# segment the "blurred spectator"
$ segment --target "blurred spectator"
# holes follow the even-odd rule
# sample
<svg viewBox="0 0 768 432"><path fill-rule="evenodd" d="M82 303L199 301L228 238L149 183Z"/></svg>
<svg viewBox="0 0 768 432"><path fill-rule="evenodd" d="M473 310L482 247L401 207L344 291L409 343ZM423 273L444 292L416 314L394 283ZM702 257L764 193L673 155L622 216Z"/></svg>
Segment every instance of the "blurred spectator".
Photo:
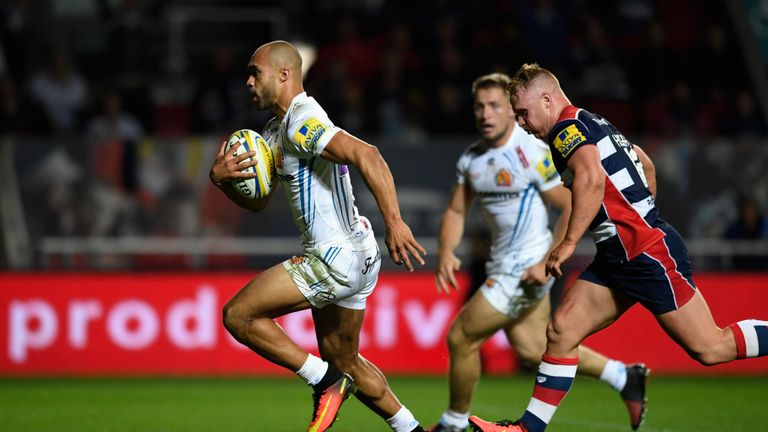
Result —
<svg viewBox="0 0 768 432"><path fill-rule="evenodd" d="M670 101L669 112L673 121L673 131L676 136L691 136L693 132L695 120L696 109L691 90L688 82L681 80L676 82L672 89L672 98Z"/></svg>
<svg viewBox="0 0 768 432"><path fill-rule="evenodd" d="M137 189L137 147L144 134L143 128L133 115L123 111L121 96L116 90L108 90L102 98L102 113L92 118L87 126L87 136L91 141L91 159L96 172L102 174L101 178L111 180L114 188L133 194ZM107 165L106 161L113 162Z"/></svg>
<svg viewBox="0 0 768 432"><path fill-rule="evenodd" d="M244 101L242 95L247 93L245 89L245 74L241 67L235 69L233 58L232 49L225 45L219 45L213 49L210 67L200 78L191 103L193 132L225 132L237 129L234 119L243 106L248 106L240 103Z"/></svg>
<svg viewBox="0 0 768 432"><path fill-rule="evenodd" d="M375 73L379 66L378 61L379 56L372 47L359 32L358 21L349 15L344 15L337 23L337 36L335 40L320 49L314 68L314 72L321 76L333 75L332 71L336 66L343 71L345 81L353 81L363 86L367 84L369 80Z"/></svg>
<svg viewBox="0 0 768 432"><path fill-rule="evenodd" d="M561 68L552 65L565 66L562 61L566 56L567 40L570 22L573 17L568 15L568 12L563 10L562 4L553 0L514 0L516 11L525 35L525 44L529 47L535 61L551 69L556 73Z"/></svg>
<svg viewBox="0 0 768 432"><path fill-rule="evenodd" d="M723 237L729 240L764 240L768 239L768 219L761 211L756 201L751 197L745 194L741 194L736 198L737 212L736 219L731 222L725 230ZM734 269L743 270L764 270L768 268L768 257L764 256L748 256L736 255L731 262Z"/></svg>
<svg viewBox="0 0 768 432"><path fill-rule="evenodd" d="M15 82L24 84L27 77L27 53L25 40L27 39L27 17L29 1L25 0L4 0L0 2L0 42L6 63L7 71Z"/></svg>
<svg viewBox="0 0 768 432"><path fill-rule="evenodd" d="M763 115L757 108L755 99L752 94L743 90L736 95L735 108L731 111L731 115L726 119L726 123L722 129L726 133L734 137L752 139L758 139L765 138L768 132Z"/></svg>
<svg viewBox="0 0 768 432"><path fill-rule="evenodd" d="M115 140L126 142L138 143L144 135L144 131L141 125L133 115L124 111L122 105L122 100L120 94L115 90L109 90L102 96L102 112L90 120L86 128L86 134L88 138L94 141L99 142Z"/></svg>
<svg viewBox="0 0 768 432"><path fill-rule="evenodd" d="M23 119L21 117L20 108L15 86L9 75L0 76L0 133L19 132L23 129L22 124Z"/></svg>
<svg viewBox="0 0 768 432"><path fill-rule="evenodd" d="M32 79L30 84L31 96L43 109L54 133L70 134L77 131L79 116L87 95L87 83L73 67L71 60L65 51L59 50L54 53L48 68L37 73Z"/></svg>
<svg viewBox="0 0 768 432"><path fill-rule="evenodd" d="M592 16L586 16L582 27L586 37L582 44L575 47L573 55L577 68L581 74L578 87L584 98L594 99L627 100L630 92L624 71L619 62L613 45L609 42L602 24Z"/></svg>
<svg viewBox="0 0 768 432"><path fill-rule="evenodd" d="M654 20L647 26L644 43L627 58L627 69L635 95L642 100L652 99L660 91L666 91L671 85L675 75L674 71L679 71L678 64L680 57L673 52L668 46L665 31L661 22Z"/></svg>
<svg viewBox="0 0 768 432"><path fill-rule="evenodd" d="M111 77L116 80L123 99L124 108L135 115L146 129L152 124L152 113L149 92L151 74L157 71L158 59L154 58L152 49L153 43L151 28L154 20L163 8L166 0L96 0L100 6L102 18L108 29L107 34L108 42L107 49L103 56L106 64L110 66Z"/></svg>

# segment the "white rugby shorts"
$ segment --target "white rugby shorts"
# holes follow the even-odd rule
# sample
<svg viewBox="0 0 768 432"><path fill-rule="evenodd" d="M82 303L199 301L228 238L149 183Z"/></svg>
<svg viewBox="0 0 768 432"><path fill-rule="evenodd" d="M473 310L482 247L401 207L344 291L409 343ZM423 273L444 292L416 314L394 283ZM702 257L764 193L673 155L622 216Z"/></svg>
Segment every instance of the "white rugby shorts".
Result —
<svg viewBox="0 0 768 432"><path fill-rule="evenodd" d="M521 283L522 270L511 274L490 274L479 290L493 307L502 313L514 319L520 316L523 312L537 304L551 289L555 281L552 276L544 285L531 285ZM541 260L541 256L532 258L520 264L519 268L526 269L536 264Z"/></svg>
<svg viewBox="0 0 768 432"><path fill-rule="evenodd" d="M381 255L372 230L365 232L359 232L357 238L335 246L320 246L306 249L304 256L295 256L282 263L298 288L313 307L322 308L330 303L349 309L365 309L367 297L372 293L377 281L381 263Z"/></svg>

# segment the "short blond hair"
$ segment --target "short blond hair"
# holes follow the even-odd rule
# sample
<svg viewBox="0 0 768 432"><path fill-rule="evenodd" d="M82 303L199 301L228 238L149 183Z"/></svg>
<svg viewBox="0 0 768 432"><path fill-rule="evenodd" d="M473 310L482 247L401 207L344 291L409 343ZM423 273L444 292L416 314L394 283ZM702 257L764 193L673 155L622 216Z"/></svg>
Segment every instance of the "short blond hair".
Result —
<svg viewBox="0 0 768 432"><path fill-rule="evenodd" d="M533 81L541 75L547 75L556 79L550 71L542 67L537 63L526 63L521 66L514 75L507 86L507 92L511 95L515 95L519 89L526 89L530 84Z"/></svg>
<svg viewBox="0 0 768 432"><path fill-rule="evenodd" d="M497 72L495 73L488 74L478 77L472 84L472 94L475 95L479 89L483 89L497 87L501 88L503 91L507 92L511 79L507 74Z"/></svg>

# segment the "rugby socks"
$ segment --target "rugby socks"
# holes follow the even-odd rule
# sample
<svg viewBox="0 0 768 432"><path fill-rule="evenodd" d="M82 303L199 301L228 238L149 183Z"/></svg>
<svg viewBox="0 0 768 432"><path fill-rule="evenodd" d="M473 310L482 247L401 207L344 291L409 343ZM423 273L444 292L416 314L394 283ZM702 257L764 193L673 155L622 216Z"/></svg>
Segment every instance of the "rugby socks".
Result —
<svg viewBox="0 0 768 432"><path fill-rule="evenodd" d="M733 334L736 343L737 351L737 358L740 359L764 356L768 354L768 321L764 321L751 319L740 321L729 326Z"/></svg>
<svg viewBox="0 0 768 432"><path fill-rule="evenodd" d="M329 364L321 359L309 353L307 359L300 369L296 373L307 382L308 385L313 386L319 383L328 370Z"/></svg>
<svg viewBox="0 0 768 432"><path fill-rule="evenodd" d="M576 374L578 358L555 358L544 354L540 363L531 401L520 420L528 432L541 432L545 430L560 403L570 389Z"/></svg>
<svg viewBox="0 0 768 432"><path fill-rule="evenodd" d="M448 409L442 414L439 420L439 423L445 426L449 426L463 430L467 428L469 424L468 420L470 415L469 413L461 413Z"/></svg>
<svg viewBox="0 0 768 432"><path fill-rule="evenodd" d="M415 430L419 430L419 422L415 419L413 415L405 406L402 406L395 415L390 418L386 419L386 421L394 432L410 432Z"/></svg>
<svg viewBox="0 0 768 432"><path fill-rule="evenodd" d="M617 391L619 392L623 390L627 380L627 369L625 364L619 361L613 360L608 360L600 376L600 379L608 384Z"/></svg>

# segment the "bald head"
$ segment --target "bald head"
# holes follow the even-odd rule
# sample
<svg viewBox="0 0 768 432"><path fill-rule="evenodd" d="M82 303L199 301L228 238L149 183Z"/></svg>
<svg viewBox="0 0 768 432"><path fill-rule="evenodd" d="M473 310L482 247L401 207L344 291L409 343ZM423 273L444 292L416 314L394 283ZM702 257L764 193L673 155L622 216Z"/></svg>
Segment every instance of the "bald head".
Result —
<svg viewBox="0 0 768 432"><path fill-rule="evenodd" d="M276 70L287 68L293 71L300 79L302 60L299 52L293 44L282 40L278 40L264 44L255 51L254 56L258 56L263 55L265 60Z"/></svg>
<svg viewBox="0 0 768 432"><path fill-rule="evenodd" d="M264 44L257 49L252 56L248 65L249 77L246 83L253 98L254 104L260 109L272 108L279 116L284 114L294 97L303 91L302 76L302 58L295 46L285 41L279 40Z"/></svg>

